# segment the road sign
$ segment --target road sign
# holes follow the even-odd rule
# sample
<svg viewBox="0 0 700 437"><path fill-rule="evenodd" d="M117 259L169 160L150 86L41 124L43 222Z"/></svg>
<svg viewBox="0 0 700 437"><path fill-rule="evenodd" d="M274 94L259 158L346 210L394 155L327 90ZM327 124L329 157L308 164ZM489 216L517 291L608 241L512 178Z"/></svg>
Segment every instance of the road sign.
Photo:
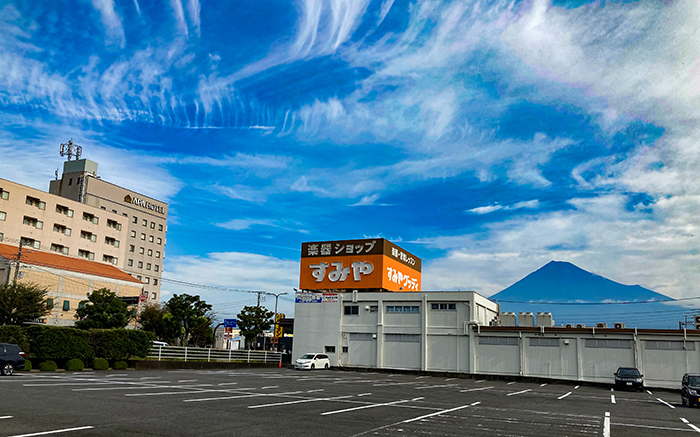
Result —
<svg viewBox="0 0 700 437"><path fill-rule="evenodd" d="M148 297L148 295L147 294L143 294L139 296L139 302L141 303L146 302L146 301Z"/></svg>
<svg viewBox="0 0 700 437"><path fill-rule="evenodd" d="M236 328L237 326L237 319L224 319L224 327L227 328Z"/></svg>

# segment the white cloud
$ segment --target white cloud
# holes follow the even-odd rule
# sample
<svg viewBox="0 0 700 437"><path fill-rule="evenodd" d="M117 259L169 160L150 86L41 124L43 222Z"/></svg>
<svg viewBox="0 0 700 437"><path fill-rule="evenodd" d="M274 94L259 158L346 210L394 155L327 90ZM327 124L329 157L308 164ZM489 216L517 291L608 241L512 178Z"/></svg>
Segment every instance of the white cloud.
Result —
<svg viewBox="0 0 700 437"><path fill-rule="evenodd" d="M226 229L233 230L243 230L248 229L254 226L267 226L276 227L273 221L269 220L251 219L235 219L224 223L217 223L216 226Z"/></svg>
<svg viewBox="0 0 700 437"><path fill-rule="evenodd" d="M99 12L107 34L108 38L114 40L120 47L124 47L125 39L121 16L115 11L115 5L113 0L92 0L93 7Z"/></svg>
<svg viewBox="0 0 700 437"><path fill-rule="evenodd" d="M492 205L474 208L467 211L472 213L481 215L490 213L495 211L502 210L532 209L537 208L540 206L539 200L535 199L534 200L526 201L519 202L511 206L496 205Z"/></svg>
<svg viewBox="0 0 700 437"><path fill-rule="evenodd" d="M170 0L170 4L172 9L173 15L176 21L178 29L183 34L187 36L188 34L188 27L185 18L184 10L183 5L181 0Z"/></svg>
<svg viewBox="0 0 700 437"><path fill-rule="evenodd" d="M470 212L481 215L482 214L488 214L488 213L504 209L504 207L500 205L490 205L492 206L487 206L474 208L469 210L469 212Z"/></svg>
<svg viewBox="0 0 700 437"><path fill-rule="evenodd" d="M363 196L360 201L350 206L363 206L374 205L377 200L379 199L380 195L377 193L374 194L369 196Z"/></svg>

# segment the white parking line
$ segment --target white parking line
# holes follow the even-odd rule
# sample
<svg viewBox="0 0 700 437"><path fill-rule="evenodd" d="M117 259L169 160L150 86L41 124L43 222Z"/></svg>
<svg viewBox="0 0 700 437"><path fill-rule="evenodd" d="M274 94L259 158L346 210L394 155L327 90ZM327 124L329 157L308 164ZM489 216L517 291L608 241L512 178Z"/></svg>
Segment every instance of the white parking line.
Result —
<svg viewBox="0 0 700 437"><path fill-rule="evenodd" d="M675 409L675 406L672 405L666 402L659 398L657 398L658 401L664 404L673 409Z"/></svg>
<svg viewBox="0 0 700 437"><path fill-rule="evenodd" d="M578 385L574 387L574 389L578 389L579 387L579 385Z"/></svg>
<svg viewBox="0 0 700 437"><path fill-rule="evenodd" d="M697 432L700 433L700 428L692 424L687 420L686 419L681 417L680 419L687 425Z"/></svg>
<svg viewBox="0 0 700 437"><path fill-rule="evenodd" d="M524 390L517 392L510 393L505 396L511 396L520 394L528 392L532 390L533 389L526 389L528 390Z"/></svg>
<svg viewBox="0 0 700 437"><path fill-rule="evenodd" d="M217 384L220 386L235 385L239 384L237 383L239 382L230 382L228 383L221 383Z"/></svg>
<svg viewBox="0 0 700 437"><path fill-rule="evenodd" d="M557 398L558 399L560 400L563 399L572 394L572 392L567 392L567 393Z"/></svg>
<svg viewBox="0 0 700 437"><path fill-rule="evenodd" d="M454 408L437 412L422 416L411 419L405 420L399 423L409 423L427 418L440 415L451 412L477 405L481 403L482 402L475 402L473 403L468 405L464 405L459 407Z"/></svg>
<svg viewBox="0 0 700 437"><path fill-rule="evenodd" d="M646 392L650 395L652 395L652 392L650 390L646 390Z"/></svg>
<svg viewBox="0 0 700 437"><path fill-rule="evenodd" d="M416 387L414 388L418 390L423 389L440 388L453 387L459 385L457 384L445 384L443 385L424 386L418 387Z"/></svg>
<svg viewBox="0 0 700 437"><path fill-rule="evenodd" d="M507 383L507 385L511 385L516 383L516 381L511 382Z"/></svg>
<svg viewBox="0 0 700 437"><path fill-rule="evenodd" d="M607 412L605 413L604 424L603 437L610 437L610 414L611 413Z"/></svg>
<svg viewBox="0 0 700 437"><path fill-rule="evenodd" d="M614 392L614 388L609 389Z"/></svg>
<svg viewBox="0 0 700 437"><path fill-rule="evenodd" d="M384 406L388 406L408 402L420 400L424 399L424 397L417 397L419 398L408 399L397 401L385 403L368 405L340 410L338 410L321 413L322 416L335 414L364 409L379 407Z"/></svg>
<svg viewBox="0 0 700 437"><path fill-rule="evenodd" d="M197 384L193 385L173 386L160 385L138 386L129 386L107 387L96 387L73 389L70 391L101 391L124 390L135 390L152 389L167 388L188 389L192 389L208 391L216 391L214 390L208 390L198 388L200 387L211 387L213 384Z"/></svg>
<svg viewBox="0 0 700 437"><path fill-rule="evenodd" d="M486 390L494 388L493 386L489 386L487 387L483 387L470 389L460 390L460 392L466 392L477 391Z"/></svg>
<svg viewBox="0 0 700 437"><path fill-rule="evenodd" d="M9 419L14 417L12 416L0 416L0 420L5 419Z"/></svg>
<svg viewBox="0 0 700 437"><path fill-rule="evenodd" d="M481 383L485 381L486 380L479 380L475 381L475 383Z"/></svg>
<svg viewBox="0 0 700 437"><path fill-rule="evenodd" d="M457 379L455 378L449 378L445 379L446 382L449 381Z"/></svg>
<svg viewBox="0 0 700 437"><path fill-rule="evenodd" d="M197 381L199 380L195 379L193 380L182 380L176 381L179 383L198 382Z"/></svg>
<svg viewBox="0 0 700 437"><path fill-rule="evenodd" d="M339 396L335 397L321 398L305 399L292 401L282 402L267 404L248 406L249 409L253 409L269 407L275 406L290 405L294 404L314 402L321 401L326 401L342 399L350 398L355 395L347 395L345 396Z"/></svg>
<svg viewBox="0 0 700 437"><path fill-rule="evenodd" d="M616 402L615 395L611 395L611 402L612 404L616 404Z"/></svg>
<svg viewBox="0 0 700 437"><path fill-rule="evenodd" d="M75 431L81 430L92 429L95 427L93 426L83 426L85 427L80 427L63 429L50 431L41 432L26 434L17 435L9 436L7 437L28 437L44 435L60 433Z"/></svg>
<svg viewBox="0 0 700 437"><path fill-rule="evenodd" d="M374 387L388 386L405 385L414 385L420 383L418 382L408 382L396 383L390 382L392 383L385 383L377 384L373 384Z"/></svg>
<svg viewBox="0 0 700 437"><path fill-rule="evenodd" d="M539 386L542 387L543 387L547 385L547 383L544 383Z"/></svg>
<svg viewBox="0 0 700 437"><path fill-rule="evenodd" d="M282 396L303 393L303 391L294 391L292 392L272 393L268 393L264 394L262 393L242 395L231 396L210 398L202 398L188 399L182 401L184 402L200 402L222 400L234 399L254 397L275 396Z"/></svg>
<svg viewBox="0 0 700 437"><path fill-rule="evenodd" d="M325 391L325 389L316 389L312 390L307 390L307 393L316 392Z"/></svg>

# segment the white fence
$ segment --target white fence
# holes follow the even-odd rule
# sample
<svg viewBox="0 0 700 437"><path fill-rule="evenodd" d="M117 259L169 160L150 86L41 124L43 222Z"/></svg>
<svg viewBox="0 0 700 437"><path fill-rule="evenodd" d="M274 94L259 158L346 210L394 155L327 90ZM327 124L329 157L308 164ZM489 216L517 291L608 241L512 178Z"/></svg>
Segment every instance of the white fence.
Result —
<svg viewBox="0 0 700 437"><path fill-rule="evenodd" d="M167 360L200 361L215 362L245 362L280 363L282 354L277 352L242 350L234 350L170 346L155 346L150 349L148 359Z"/></svg>

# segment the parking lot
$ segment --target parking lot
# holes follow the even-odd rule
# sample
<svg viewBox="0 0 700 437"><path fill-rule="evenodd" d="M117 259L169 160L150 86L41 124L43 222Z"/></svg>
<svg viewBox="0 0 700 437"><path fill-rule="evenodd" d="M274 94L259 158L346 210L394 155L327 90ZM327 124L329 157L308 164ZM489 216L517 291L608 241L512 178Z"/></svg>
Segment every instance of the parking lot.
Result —
<svg viewBox="0 0 700 437"><path fill-rule="evenodd" d="M214 435L395 436L418 435L443 436L669 436L700 432L700 410L681 407L679 394L667 392L619 392L604 388L559 384L544 384L406 375L328 371L303 372L286 369L248 369L212 371L124 371L64 373L17 373L13 376L0 378L0 436L66 435L85 436L164 435Z"/></svg>

